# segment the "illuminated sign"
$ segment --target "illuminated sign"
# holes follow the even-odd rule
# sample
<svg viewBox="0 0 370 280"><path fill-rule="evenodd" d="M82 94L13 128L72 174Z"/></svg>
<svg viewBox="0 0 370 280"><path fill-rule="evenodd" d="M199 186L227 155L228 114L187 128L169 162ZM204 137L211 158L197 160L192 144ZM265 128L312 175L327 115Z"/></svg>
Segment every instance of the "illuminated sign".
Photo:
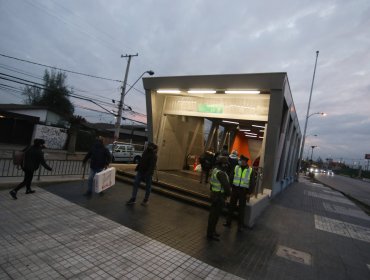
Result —
<svg viewBox="0 0 370 280"><path fill-rule="evenodd" d="M198 104L198 112L207 113L209 113L222 114L223 112L224 107L223 104Z"/></svg>

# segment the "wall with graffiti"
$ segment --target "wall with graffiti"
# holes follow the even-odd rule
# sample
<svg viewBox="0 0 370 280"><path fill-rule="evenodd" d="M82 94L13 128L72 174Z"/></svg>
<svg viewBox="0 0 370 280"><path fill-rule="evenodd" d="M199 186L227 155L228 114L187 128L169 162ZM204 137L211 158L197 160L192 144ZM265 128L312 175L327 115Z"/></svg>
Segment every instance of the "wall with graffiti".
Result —
<svg viewBox="0 0 370 280"><path fill-rule="evenodd" d="M37 124L39 125L35 125L33 139L38 138L44 139L46 147L50 149L60 149L60 150L64 148L66 143L68 134L67 135L67 130L63 128L41 125Z"/></svg>

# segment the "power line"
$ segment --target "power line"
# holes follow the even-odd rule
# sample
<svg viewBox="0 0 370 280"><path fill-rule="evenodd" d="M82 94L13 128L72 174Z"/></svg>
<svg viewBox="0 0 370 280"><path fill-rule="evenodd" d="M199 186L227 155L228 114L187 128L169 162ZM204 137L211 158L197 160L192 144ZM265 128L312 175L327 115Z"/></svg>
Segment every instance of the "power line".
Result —
<svg viewBox="0 0 370 280"><path fill-rule="evenodd" d="M11 59L36 65L46 67L57 70L62 71L69 73L85 76L93 78L111 81L122 83L124 82L122 80L118 80L102 77L83 73L56 67L27 60L14 57L3 54L0 53L0 57L1 56ZM145 92L142 91L134 87L128 83L126 81L126 85L130 86L133 89L142 94L145 95Z"/></svg>
<svg viewBox="0 0 370 280"><path fill-rule="evenodd" d="M88 74L83 73L70 70L68 70L61 68L51 66L44 64L39 63L27 60L14 57L3 54L0 53L0 56L15 60L33 64L36 65L50 68L66 72L79 75L85 76L93 78L111 81L122 83L124 81L112 79Z"/></svg>
<svg viewBox="0 0 370 280"><path fill-rule="evenodd" d="M0 68L1 68L14 72L31 77L41 80L45 80L42 77L33 75L31 73L24 71L21 69L9 66L10 65L2 64L0 62ZM95 90L85 90L76 88L72 86L71 85L71 90L76 91L82 92L93 93L94 91ZM94 95L108 100L112 100L111 98L104 96L102 96L98 94L94 94ZM96 91L101 91L114 90L119 89L119 87L117 88L113 88L97 90Z"/></svg>
<svg viewBox="0 0 370 280"><path fill-rule="evenodd" d="M67 20L60 16L60 13L57 12L50 9L39 3L35 3L34 1L29 1L27 0L26 2L40 12L46 13L50 15L53 19L57 19L61 21L65 24L77 29L77 30L91 38L95 41L100 41L100 42L105 44L105 46L115 52L119 51L119 49L113 44L111 44L102 39L97 36L91 34L87 31L85 29L86 26L83 26L75 22L71 22ZM96 30L96 28L93 29ZM113 45L114 49L112 47Z"/></svg>
<svg viewBox="0 0 370 280"><path fill-rule="evenodd" d="M43 86L45 85L28 80L19 78L18 77L2 73L0 73L0 75L2 75L7 77L2 77L0 76L0 80L1 79L16 83L34 87L42 90L49 91L51 90ZM100 107L110 113L113 114L113 113L99 104L96 102L99 102L112 107L115 109L117 109L113 104L103 101L86 96L81 95L73 93L69 93L65 95L75 98L91 102ZM125 110L125 112L131 112L135 114L143 114L130 110ZM122 104L125 105L130 108L127 104Z"/></svg>
<svg viewBox="0 0 370 280"><path fill-rule="evenodd" d="M24 79L14 76L6 74L0 72L0 79L4 79L9 81L17 83L17 81L12 79L16 79L25 82L27 82L25 83L20 83L29 86L36 86L34 85L40 86L45 90L50 90L45 88L44 89L44 85L39 83L34 82L29 80ZM115 107L113 104L97 99L92 98L88 96L79 95L79 94L72 93L70 94L86 98L88 100L92 100L103 103L104 104L110 106ZM9 78L2 78L1 75L8 77ZM32 83L30 84L25 84L28 83Z"/></svg>

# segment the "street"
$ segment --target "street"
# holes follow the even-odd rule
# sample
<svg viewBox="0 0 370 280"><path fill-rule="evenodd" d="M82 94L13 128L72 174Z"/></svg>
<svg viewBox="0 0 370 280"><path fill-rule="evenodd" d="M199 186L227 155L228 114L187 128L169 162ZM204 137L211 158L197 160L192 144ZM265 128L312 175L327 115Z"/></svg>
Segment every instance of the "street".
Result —
<svg viewBox="0 0 370 280"><path fill-rule="evenodd" d="M341 176L339 175L329 176L325 174L315 174L315 178L322 183L347 195L365 204L370 207L370 182L368 182L357 179Z"/></svg>

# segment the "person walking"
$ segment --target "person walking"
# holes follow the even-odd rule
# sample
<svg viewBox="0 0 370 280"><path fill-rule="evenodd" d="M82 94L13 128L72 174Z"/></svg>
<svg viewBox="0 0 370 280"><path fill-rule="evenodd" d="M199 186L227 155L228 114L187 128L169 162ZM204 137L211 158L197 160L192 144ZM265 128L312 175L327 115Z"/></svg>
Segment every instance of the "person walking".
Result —
<svg viewBox="0 0 370 280"><path fill-rule="evenodd" d="M227 174L228 164L228 158L220 155L216 163L216 167L213 169L210 182L211 188L211 193L210 197L211 201L211 206L208 220L207 235L207 239L212 240L219 241L219 235L216 231L217 224L223 208L225 204L225 200L230 194L230 188L229 179Z"/></svg>
<svg viewBox="0 0 370 280"><path fill-rule="evenodd" d="M205 183L208 183L209 174L213 164L213 155L211 151L205 151L201 157L200 156L201 172L200 179L200 183L203 183L203 177L204 179Z"/></svg>
<svg viewBox="0 0 370 280"><path fill-rule="evenodd" d="M52 171L52 169L45 161L43 151L41 150L45 148L45 140L36 138L38 139L34 139L34 143L31 147L27 147L24 151L24 157L22 167L23 172L24 170L24 178L22 182L16 187L10 191L10 194L13 199L17 199L17 193L22 187L26 186L26 194L31 194L36 191L31 189L31 185L34 174L35 171L39 168L40 164L47 170Z"/></svg>
<svg viewBox="0 0 370 280"><path fill-rule="evenodd" d="M231 154L229 155L228 160L229 164L229 168L228 172L229 178L231 178L234 172L235 166L238 165L238 154L237 150L233 150ZM232 183L231 181L230 183Z"/></svg>
<svg viewBox="0 0 370 280"><path fill-rule="evenodd" d="M85 165L89 159L91 159L90 164L90 171L88 179L88 188L86 194L85 192L85 196L91 196L93 191L93 180L95 176L95 174L100 172L108 167L111 161L111 156L109 151L104 145L104 138L100 136L99 136L96 141L96 142L90 150L86 155L83 160L83 165ZM103 192L101 192L100 195L103 195Z"/></svg>
<svg viewBox="0 0 370 280"><path fill-rule="evenodd" d="M238 202L238 232L242 232L244 225L245 207L246 203L247 195L251 193L255 183L255 177L253 173L253 169L248 166L248 158L241 154L239 164L235 166L233 176L229 179L232 183L232 189L230 201L229 210L227 217L226 223L223 225L226 227L231 227L232 218Z"/></svg>
<svg viewBox="0 0 370 280"><path fill-rule="evenodd" d="M157 152L158 148L156 144L150 142L144 152L140 161L134 170L137 172L135 178L131 197L126 203L126 205L132 205L136 203L136 199L139 186L141 181L144 181L146 185L146 189L145 196L141 204L141 205L146 206L148 205L149 197L151 192L152 176L154 172L156 166L157 158Z"/></svg>

